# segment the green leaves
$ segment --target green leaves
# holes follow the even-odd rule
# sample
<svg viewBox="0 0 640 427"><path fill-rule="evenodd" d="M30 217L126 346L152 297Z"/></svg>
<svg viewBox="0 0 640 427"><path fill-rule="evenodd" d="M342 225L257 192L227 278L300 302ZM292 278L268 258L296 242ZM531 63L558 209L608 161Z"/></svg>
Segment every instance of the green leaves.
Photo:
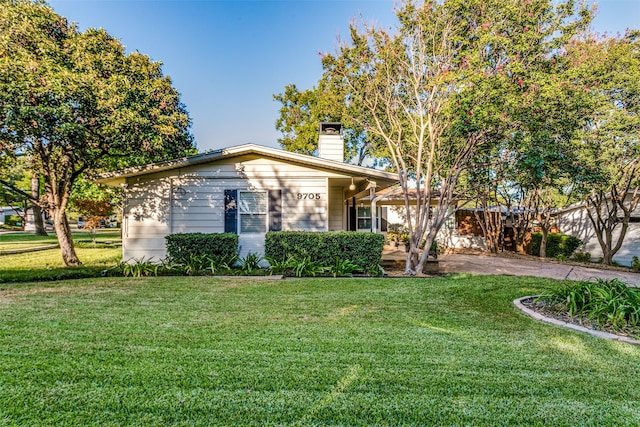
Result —
<svg viewBox="0 0 640 427"><path fill-rule="evenodd" d="M69 236L65 237L64 212L67 207L73 185L83 174L173 158L193 151L192 137L189 133L190 119L169 79L162 74L161 64L138 52L127 54L120 42L101 29L91 29L81 32L41 1L17 0L0 3L0 93L0 155L25 154L30 157L34 173L44 177L47 203L58 231L65 261L70 264L78 264Z"/></svg>
<svg viewBox="0 0 640 427"><path fill-rule="evenodd" d="M592 322L602 328L610 328L616 331L624 331L638 333L638 326L640 326L640 294L635 288L631 288L617 279L605 280L599 279L594 282L581 282L556 289L548 295L541 297L539 301L548 301L550 309L584 321Z"/></svg>

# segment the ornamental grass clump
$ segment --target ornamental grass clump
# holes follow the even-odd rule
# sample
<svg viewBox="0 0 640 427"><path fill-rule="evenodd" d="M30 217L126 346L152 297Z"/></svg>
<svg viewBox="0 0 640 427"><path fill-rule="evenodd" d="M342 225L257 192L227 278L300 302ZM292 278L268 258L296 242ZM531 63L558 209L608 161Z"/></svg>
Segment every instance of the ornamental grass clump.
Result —
<svg viewBox="0 0 640 427"><path fill-rule="evenodd" d="M544 302L547 309L556 313L567 315L583 324L587 323L602 329L610 329L614 331L636 336L640 335L640 293L637 288L632 288L617 279L606 280L598 279L594 282L580 282L559 288L550 294L539 298L539 302Z"/></svg>

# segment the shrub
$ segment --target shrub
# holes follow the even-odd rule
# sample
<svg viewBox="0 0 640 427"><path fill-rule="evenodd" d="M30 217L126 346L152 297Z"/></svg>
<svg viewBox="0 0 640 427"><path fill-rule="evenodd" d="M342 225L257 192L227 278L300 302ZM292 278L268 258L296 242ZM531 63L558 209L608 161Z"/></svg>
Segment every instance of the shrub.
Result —
<svg viewBox="0 0 640 427"><path fill-rule="evenodd" d="M341 260L340 258L336 257L334 264L328 267L328 271L334 276L332 277L337 277L352 276L352 272L356 270L357 266L349 260Z"/></svg>
<svg viewBox="0 0 640 427"><path fill-rule="evenodd" d="M633 256L632 258L632 262L631 266L632 270L636 271L640 271L640 260L637 256Z"/></svg>
<svg viewBox="0 0 640 427"><path fill-rule="evenodd" d="M545 301L549 303L548 307L553 311L569 315L582 321L587 320L601 327L609 327L615 330L622 331L640 326L640 294L637 289L629 287L617 279L606 280L598 279L594 282L581 282L557 288L548 295L540 297L538 301Z"/></svg>
<svg viewBox="0 0 640 427"><path fill-rule="evenodd" d="M309 256L308 256L300 260L291 259L292 264L294 273L296 277L304 277L315 276L324 272L325 270L323 267L312 261Z"/></svg>
<svg viewBox="0 0 640 427"><path fill-rule="evenodd" d="M356 269L362 271L368 271L372 266L376 266L380 263L384 242L384 236L380 234L342 231L334 232L285 232L268 232L265 240L265 258L272 260L284 261L292 258L298 261L308 258L316 265L327 267L335 265L336 259L343 260L348 260L354 264Z"/></svg>
<svg viewBox="0 0 640 427"><path fill-rule="evenodd" d="M573 255L573 259L578 262L590 263L592 261L590 252L575 252Z"/></svg>
<svg viewBox="0 0 640 427"><path fill-rule="evenodd" d="M569 258L577 248L581 246L582 242L579 238L572 236L556 233L549 233L547 238L546 257L552 258L565 257L565 259ZM532 233L531 237L530 254L538 256L540 252L540 245L542 237L542 233Z"/></svg>
<svg viewBox="0 0 640 427"><path fill-rule="evenodd" d="M270 263L269 273L273 275L293 275L293 271L296 263L292 257L285 259L280 260L267 257L264 258Z"/></svg>
<svg viewBox="0 0 640 427"><path fill-rule="evenodd" d="M212 274L229 274L232 272L233 264L237 261L237 256L234 256L222 258L215 260L210 260L208 267Z"/></svg>
<svg viewBox="0 0 640 427"><path fill-rule="evenodd" d="M4 223L8 226L22 226L22 219L20 216L16 215L5 215L4 219Z"/></svg>
<svg viewBox="0 0 640 427"><path fill-rule="evenodd" d="M400 242L399 241L399 237L398 233L392 232L388 232L387 235L387 242L391 244Z"/></svg>
<svg viewBox="0 0 640 427"><path fill-rule="evenodd" d="M166 236L166 240L167 258L173 262L186 263L197 258L214 262L226 261L238 255L238 235L231 233L213 233L209 234L199 233L184 233Z"/></svg>
<svg viewBox="0 0 640 427"><path fill-rule="evenodd" d="M212 260L208 256L201 254L195 254L191 253L193 254L189 254L188 259L183 260L183 266L184 272L188 275L200 275L202 271L209 266Z"/></svg>
<svg viewBox="0 0 640 427"><path fill-rule="evenodd" d="M151 258L147 259L145 257L139 258L133 258L127 261L120 264L120 268L124 277L141 277L148 276L152 275L157 276L160 265L161 264L153 262Z"/></svg>
<svg viewBox="0 0 640 427"><path fill-rule="evenodd" d="M241 269L243 273L249 275L253 274L261 269L260 262L263 258L257 253L249 252L244 258L240 258Z"/></svg>

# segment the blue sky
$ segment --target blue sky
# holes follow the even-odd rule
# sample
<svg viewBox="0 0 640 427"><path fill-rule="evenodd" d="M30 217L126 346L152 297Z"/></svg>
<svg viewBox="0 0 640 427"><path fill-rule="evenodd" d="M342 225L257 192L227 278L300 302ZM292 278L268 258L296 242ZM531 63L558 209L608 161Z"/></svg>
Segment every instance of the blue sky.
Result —
<svg viewBox="0 0 640 427"><path fill-rule="evenodd" d="M348 38L348 25L360 15L385 27L395 26L392 0L181 0L51 0L50 4L58 14L78 23L81 30L91 27L102 27L119 40L131 51L139 51L162 63L164 73L170 76L192 118L192 132L201 151L248 143L277 147L280 134L274 129L280 104L272 100L272 95L281 92L287 84L294 83L302 90L315 85L322 74L319 52L334 52L338 35ZM598 2L599 12L594 23L595 29L600 32L623 33L626 28L640 28L640 0L602 0Z"/></svg>

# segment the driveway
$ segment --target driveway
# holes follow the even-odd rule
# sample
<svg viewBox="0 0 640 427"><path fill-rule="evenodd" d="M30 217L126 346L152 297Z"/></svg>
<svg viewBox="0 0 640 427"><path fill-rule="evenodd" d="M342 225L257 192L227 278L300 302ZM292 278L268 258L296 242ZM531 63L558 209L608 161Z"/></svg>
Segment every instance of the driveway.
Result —
<svg viewBox="0 0 640 427"><path fill-rule="evenodd" d="M444 254L439 256L441 273L462 273L496 275L511 275L544 277L562 280L587 280L596 278L611 279L616 278L632 286L640 287L640 273L590 268L546 261L539 261L526 259L484 255L452 254Z"/></svg>

